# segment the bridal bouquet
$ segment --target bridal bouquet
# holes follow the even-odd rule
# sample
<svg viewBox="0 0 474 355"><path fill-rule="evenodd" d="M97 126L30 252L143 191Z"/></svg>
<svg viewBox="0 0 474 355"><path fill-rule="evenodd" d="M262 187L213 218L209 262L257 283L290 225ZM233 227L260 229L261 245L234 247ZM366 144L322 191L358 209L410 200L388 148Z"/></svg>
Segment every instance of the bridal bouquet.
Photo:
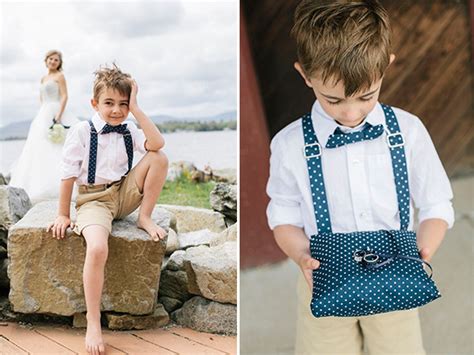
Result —
<svg viewBox="0 0 474 355"><path fill-rule="evenodd" d="M48 131L48 138L51 142L56 144L60 144L64 142L67 134L66 129L69 128L69 127L55 121L57 120L53 119L53 123L50 127Z"/></svg>

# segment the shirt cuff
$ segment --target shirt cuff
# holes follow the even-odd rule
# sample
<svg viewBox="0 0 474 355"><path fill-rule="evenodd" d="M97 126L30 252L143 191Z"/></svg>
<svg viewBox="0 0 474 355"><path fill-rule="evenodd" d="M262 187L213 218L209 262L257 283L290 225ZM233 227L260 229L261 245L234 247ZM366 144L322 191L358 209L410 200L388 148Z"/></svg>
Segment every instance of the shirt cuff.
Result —
<svg viewBox="0 0 474 355"><path fill-rule="evenodd" d="M424 220L431 219L441 219L447 222L448 226L448 229L452 228L455 219L454 216L454 210L451 202L440 203L426 208L419 208L418 219L420 225Z"/></svg>
<svg viewBox="0 0 474 355"><path fill-rule="evenodd" d="M276 203L271 200L267 208L267 212L268 224L271 230L280 225L293 225L298 227L303 228L303 221L301 213L299 206L286 206Z"/></svg>
<svg viewBox="0 0 474 355"><path fill-rule="evenodd" d="M78 167L63 163L61 167L62 170L61 175L61 180L65 180L74 177L78 178L80 171L80 167Z"/></svg>

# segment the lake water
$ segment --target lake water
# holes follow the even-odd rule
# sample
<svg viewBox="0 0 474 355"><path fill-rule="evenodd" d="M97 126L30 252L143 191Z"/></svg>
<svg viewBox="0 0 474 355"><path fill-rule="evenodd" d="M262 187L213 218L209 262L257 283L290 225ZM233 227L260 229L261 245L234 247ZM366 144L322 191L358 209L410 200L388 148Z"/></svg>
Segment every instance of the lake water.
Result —
<svg viewBox="0 0 474 355"><path fill-rule="evenodd" d="M214 131L212 132L180 132L163 134L166 142L164 151L167 155L170 162L182 160L193 162L197 168L202 169L206 165L210 165L212 169L237 168L237 131ZM24 140L17 140L15 141L0 141L0 172L5 174L10 171L12 165L19 155L25 142Z"/></svg>

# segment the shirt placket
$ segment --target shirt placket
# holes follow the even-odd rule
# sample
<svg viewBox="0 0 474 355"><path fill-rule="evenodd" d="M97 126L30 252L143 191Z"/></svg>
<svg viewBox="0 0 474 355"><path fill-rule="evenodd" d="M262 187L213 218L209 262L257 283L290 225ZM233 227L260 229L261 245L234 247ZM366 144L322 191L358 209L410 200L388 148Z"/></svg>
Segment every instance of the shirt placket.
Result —
<svg viewBox="0 0 474 355"><path fill-rule="evenodd" d="M346 145L348 174L352 207L358 232L359 231L372 230L372 215L370 203L370 193L367 172L364 159L364 144L356 144Z"/></svg>

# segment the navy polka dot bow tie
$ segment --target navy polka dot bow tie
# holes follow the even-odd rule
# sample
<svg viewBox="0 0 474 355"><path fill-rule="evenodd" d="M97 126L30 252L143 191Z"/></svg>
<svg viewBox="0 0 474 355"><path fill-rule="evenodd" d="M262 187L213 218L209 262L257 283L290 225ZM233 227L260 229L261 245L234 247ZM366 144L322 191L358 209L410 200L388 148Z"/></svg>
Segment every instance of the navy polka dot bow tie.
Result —
<svg viewBox="0 0 474 355"><path fill-rule="evenodd" d="M372 140L378 137L383 133L384 129L383 125L381 124L373 126L366 121L362 130L360 131L349 133L344 133L338 126L334 133L329 136L326 146L326 148L336 148L344 145L362 141L367 140Z"/></svg>
<svg viewBox="0 0 474 355"><path fill-rule="evenodd" d="M128 129L126 124L122 124L120 125L114 126L107 124L102 128L101 134L106 134L114 132L116 133L123 134L130 133Z"/></svg>

